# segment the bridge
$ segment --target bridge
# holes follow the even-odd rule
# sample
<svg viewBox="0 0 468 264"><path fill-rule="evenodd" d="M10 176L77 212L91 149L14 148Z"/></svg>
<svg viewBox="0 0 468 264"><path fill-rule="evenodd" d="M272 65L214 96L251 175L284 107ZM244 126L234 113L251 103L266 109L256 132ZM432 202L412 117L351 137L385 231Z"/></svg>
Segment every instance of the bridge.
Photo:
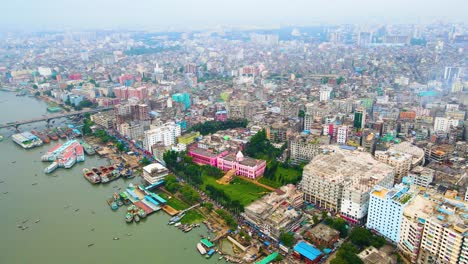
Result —
<svg viewBox="0 0 468 264"><path fill-rule="evenodd" d="M104 108L99 108L86 110L76 111L66 113L50 115L45 115L41 117L25 120L11 122L0 124L0 129L11 127L15 127L17 129L20 125L33 123L42 121L46 121L48 123L52 120L54 119L67 117L86 114L89 113L95 113L104 111L108 111L113 109L113 107L102 107Z"/></svg>

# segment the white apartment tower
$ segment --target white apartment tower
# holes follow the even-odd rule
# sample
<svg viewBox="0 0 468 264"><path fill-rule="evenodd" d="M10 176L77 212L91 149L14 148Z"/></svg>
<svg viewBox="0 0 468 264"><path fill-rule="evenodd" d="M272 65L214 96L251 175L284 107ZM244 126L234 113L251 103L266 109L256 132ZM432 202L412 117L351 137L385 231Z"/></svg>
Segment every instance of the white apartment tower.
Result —
<svg viewBox="0 0 468 264"><path fill-rule="evenodd" d="M173 123L167 123L161 126L152 126L150 130L145 131L145 135L144 148L151 152L151 147L157 143L161 143L165 146L169 146L177 144L177 137L181 135L181 129L180 125Z"/></svg>

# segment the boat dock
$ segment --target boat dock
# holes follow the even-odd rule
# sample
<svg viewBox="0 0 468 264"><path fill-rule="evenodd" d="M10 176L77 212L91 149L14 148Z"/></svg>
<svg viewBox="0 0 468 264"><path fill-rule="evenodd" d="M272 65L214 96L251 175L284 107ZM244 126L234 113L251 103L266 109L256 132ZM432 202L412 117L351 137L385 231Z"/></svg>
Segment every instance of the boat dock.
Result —
<svg viewBox="0 0 468 264"><path fill-rule="evenodd" d="M127 189L119 195L114 195L114 198L109 199L107 203L110 205L115 204L120 204L119 207L127 202L127 204L133 204L135 207L144 211L145 215L149 215L162 209L167 212L168 211L174 210L174 215L180 212L165 204L167 201L158 195L147 190L143 186L130 184ZM118 207L114 209L115 208L110 207L114 210L118 209ZM132 220L126 221L131 222ZM134 209L130 211L135 211Z"/></svg>
<svg viewBox="0 0 468 264"><path fill-rule="evenodd" d="M162 208L161 206L161 209L171 216L175 216L175 215L179 214L179 211L175 209L170 206L166 205L165 204Z"/></svg>

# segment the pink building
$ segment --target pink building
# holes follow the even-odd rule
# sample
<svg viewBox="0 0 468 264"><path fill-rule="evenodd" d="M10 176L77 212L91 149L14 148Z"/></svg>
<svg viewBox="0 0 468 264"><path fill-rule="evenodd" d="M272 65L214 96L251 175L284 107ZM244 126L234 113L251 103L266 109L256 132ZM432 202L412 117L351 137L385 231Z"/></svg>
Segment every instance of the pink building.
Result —
<svg viewBox="0 0 468 264"><path fill-rule="evenodd" d="M128 98L136 97L137 98L140 100L142 100L148 97L148 91L147 87L146 87L142 86L144 87L132 88L128 88Z"/></svg>
<svg viewBox="0 0 468 264"><path fill-rule="evenodd" d="M82 79L82 75L78 73L74 73L76 74L70 74L68 77L69 80L80 80Z"/></svg>
<svg viewBox="0 0 468 264"><path fill-rule="evenodd" d="M227 151L217 154L203 149L197 148L193 148L189 150L188 155L192 157L194 162L201 165L208 165L220 168L224 171L228 171L234 169L236 170L236 175L240 175L252 179L254 179L260 176L264 173L266 166L266 161L245 157L240 150L237 154L232 153L228 153Z"/></svg>
<svg viewBox="0 0 468 264"><path fill-rule="evenodd" d="M227 154L227 152L225 152L218 154L199 148L193 148L189 150L188 155L192 157L194 162L201 165L208 165L212 166L217 167L217 158Z"/></svg>
<svg viewBox="0 0 468 264"><path fill-rule="evenodd" d="M264 173L266 166L266 161L254 159L249 157L244 157L241 151L237 151L239 152L235 155L232 153L223 157L219 157L217 161L217 167L225 171L233 169L237 170L236 171L236 175L240 175L252 179L254 179L260 176Z"/></svg>
<svg viewBox="0 0 468 264"><path fill-rule="evenodd" d="M117 87L113 90L116 97L116 98L124 100L128 99L128 88L126 87Z"/></svg>

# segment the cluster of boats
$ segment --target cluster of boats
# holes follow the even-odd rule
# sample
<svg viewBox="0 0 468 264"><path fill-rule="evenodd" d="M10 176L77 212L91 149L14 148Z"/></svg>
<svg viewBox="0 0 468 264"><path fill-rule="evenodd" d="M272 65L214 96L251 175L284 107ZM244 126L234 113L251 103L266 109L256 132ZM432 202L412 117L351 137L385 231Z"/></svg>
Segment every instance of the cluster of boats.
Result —
<svg viewBox="0 0 468 264"><path fill-rule="evenodd" d="M120 194L116 192L117 193L114 193L112 197L107 200L107 202L113 211L117 210L120 207L124 205L130 205L131 203L126 192L121 192Z"/></svg>
<svg viewBox="0 0 468 264"><path fill-rule="evenodd" d="M197 244L197 249L201 255L206 255L206 258L209 258L217 252L218 251L214 249L214 245L207 239L203 239L198 243Z"/></svg>
<svg viewBox="0 0 468 264"><path fill-rule="evenodd" d="M179 222L185 215L183 212L182 214L178 215L177 215L173 217L169 220L168 225L173 225Z"/></svg>
<svg viewBox="0 0 468 264"><path fill-rule="evenodd" d="M128 179L134 178L133 170L129 169L124 169L123 166L118 166L113 165L109 166L101 166L98 168L95 167L91 169L83 168L83 174L86 180L93 184L104 183L102 184L108 183L121 177Z"/></svg>
<svg viewBox="0 0 468 264"><path fill-rule="evenodd" d="M85 159L84 152L83 148L79 142L75 140L69 140L63 144L59 144L51 149L41 157L41 160L46 162L48 161L53 163L46 168L45 167L44 173L50 173L59 167L67 168L71 168L76 162L83 162Z"/></svg>
<svg viewBox="0 0 468 264"><path fill-rule="evenodd" d="M52 141L50 140L56 141L60 138L62 139L79 137L81 134L78 130L70 128L64 128L56 127L58 128L52 130L48 129L43 132L38 131L34 130L31 130L31 133L39 138L45 143L49 143Z"/></svg>
<svg viewBox="0 0 468 264"><path fill-rule="evenodd" d="M143 209L138 207L134 205L130 205L127 209L127 212L125 216L125 219L127 223L130 223L134 221L138 223L139 222L141 218L145 218L147 214L146 213Z"/></svg>
<svg viewBox="0 0 468 264"><path fill-rule="evenodd" d="M177 223L175 223L174 226L186 233L190 232L192 229L201 226L198 224L182 224L179 222Z"/></svg>

